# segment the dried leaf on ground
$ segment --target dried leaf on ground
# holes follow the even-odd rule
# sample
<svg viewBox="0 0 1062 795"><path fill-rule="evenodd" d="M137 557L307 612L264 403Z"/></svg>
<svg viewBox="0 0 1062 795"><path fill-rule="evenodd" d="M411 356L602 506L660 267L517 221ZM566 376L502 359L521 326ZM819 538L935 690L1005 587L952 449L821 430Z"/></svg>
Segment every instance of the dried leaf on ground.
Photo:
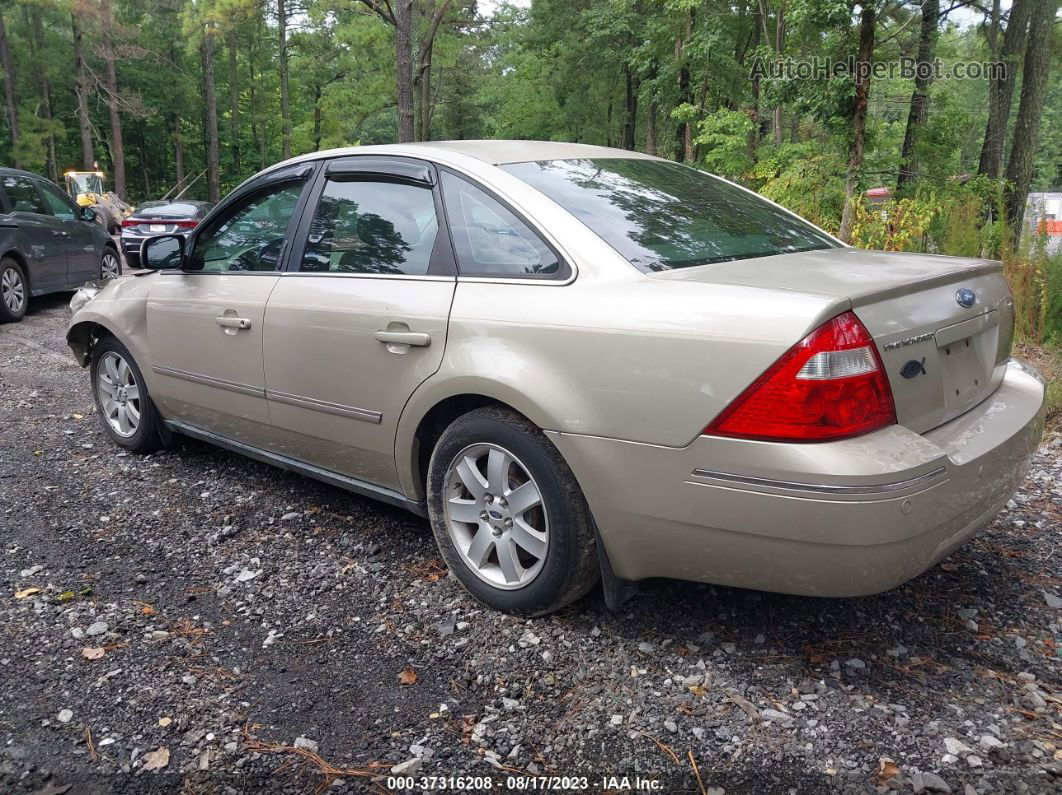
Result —
<svg viewBox="0 0 1062 795"><path fill-rule="evenodd" d="M16 599L24 599L35 594L40 593L40 588L34 587L30 587L20 590L16 591L14 595Z"/></svg>
<svg viewBox="0 0 1062 795"><path fill-rule="evenodd" d="M164 747L160 747L156 750L144 754L142 758L143 762L142 769L150 771L159 770L167 766L170 758L170 753L168 749Z"/></svg>
<svg viewBox="0 0 1062 795"><path fill-rule="evenodd" d="M400 672L398 676L400 684L405 685L413 685L418 681L418 677L415 671L410 667L408 666Z"/></svg>
<svg viewBox="0 0 1062 795"><path fill-rule="evenodd" d="M889 758L879 758L879 764L878 779L881 784L898 776L901 771L895 761Z"/></svg>
<svg viewBox="0 0 1062 795"><path fill-rule="evenodd" d="M86 647L82 649L82 656L89 660L99 660L104 656L106 652L105 648L99 647Z"/></svg>

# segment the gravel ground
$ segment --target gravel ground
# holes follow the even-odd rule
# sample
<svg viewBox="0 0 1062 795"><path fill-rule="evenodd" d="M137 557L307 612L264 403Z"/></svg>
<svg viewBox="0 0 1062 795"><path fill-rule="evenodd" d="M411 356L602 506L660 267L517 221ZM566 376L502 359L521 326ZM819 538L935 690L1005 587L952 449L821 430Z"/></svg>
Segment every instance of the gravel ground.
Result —
<svg viewBox="0 0 1062 795"><path fill-rule="evenodd" d="M599 591L552 618L526 621L491 613L470 600L443 571L424 520L189 440L152 457L131 457L108 442L93 411L86 374L75 365L63 342L67 295L36 301L24 322L0 328L0 792L185 792L385 790L389 774L488 776L503 790L508 775L586 776L586 792L623 791L622 776L654 781L661 792L913 791L970 793L1062 791L1062 670L1057 650L1062 630L1062 555L1056 555L1062 502L1062 448L1057 441L1042 449L1022 490L989 530L942 564L900 589L877 597L830 601L671 582L650 583L617 614L605 609Z"/></svg>

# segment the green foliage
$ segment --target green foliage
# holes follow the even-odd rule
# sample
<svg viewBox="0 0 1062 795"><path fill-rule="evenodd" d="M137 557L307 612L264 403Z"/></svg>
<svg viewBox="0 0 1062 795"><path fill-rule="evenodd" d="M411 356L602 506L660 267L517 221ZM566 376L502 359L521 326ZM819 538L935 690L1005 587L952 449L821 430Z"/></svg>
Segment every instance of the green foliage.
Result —
<svg viewBox="0 0 1062 795"><path fill-rule="evenodd" d="M828 149L824 151L813 142L798 144L785 144L779 148L764 148L752 173L758 191L766 197L802 216L831 233L836 234L845 197L844 184L844 162L839 152Z"/></svg>
<svg viewBox="0 0 1062 795"><path fill-rule="evenodd" d="M753 165L753 161L748 150L748 139L756 126L745 112L724 109L720 109L702 119L697 126L698 134L693 140L703 153L701 162L709 171L731 179L740 180L747 176ZM674 118L680 109L693 106L682 106L672 114Z"/></svg>

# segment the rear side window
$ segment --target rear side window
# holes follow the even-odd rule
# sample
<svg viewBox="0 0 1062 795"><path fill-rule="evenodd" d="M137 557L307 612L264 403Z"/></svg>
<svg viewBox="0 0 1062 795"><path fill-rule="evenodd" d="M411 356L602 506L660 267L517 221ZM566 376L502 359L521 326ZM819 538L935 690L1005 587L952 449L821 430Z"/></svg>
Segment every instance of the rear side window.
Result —
<svg viewBox="0 0 1062 795"><path fill-rule="evenodd" d="M427 274L439 227L433 194L431 188L398 182L363 180L330 180L326 184L309 229L300 271L367 274L422 275Z"/></svg>
<svg viewBox="0 0 1062 795"><path fill-rule="evenodd" d="M39 185L45 201L52 215L63 220L75 220L77 217L73 206L69 199L56 188L48 183L41 182Z"/></svg>
<svg viewBox="0 0 1062 795"><path fill-rule="evenodd" d="M486 192L464 179L449 172L442 172L442 183L448 218L461 275L513 277L531 277L554 276L561 273L562 263L556 253L518 217Z"/></svg>
<svg viewBox="0 0 1062 795"><path fill-rule="evenodd" d="M27 212L47 215L48 212L33 182L26 178L13 175L0 177L0 181L7 196L12 212Z"/></svg>
<svg viewBox="0 0 1062 795"><path fill-rule="evenodd" d="M503 165L503 169L532 185L573 214L639 269L649 272L704 265L711 263L838 247L838 243L808 223L761 198L710 174L676 163L646 159L603 158L528 162Z"/></svg>

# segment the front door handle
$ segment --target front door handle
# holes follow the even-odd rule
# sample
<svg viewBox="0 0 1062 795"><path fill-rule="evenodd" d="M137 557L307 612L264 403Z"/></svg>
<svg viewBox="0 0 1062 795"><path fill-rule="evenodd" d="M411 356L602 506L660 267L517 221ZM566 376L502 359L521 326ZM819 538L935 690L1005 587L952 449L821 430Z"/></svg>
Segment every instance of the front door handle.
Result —
<svg viewBox="0 0 1062 795"><path fill-rule="evenodd" d="M251 319L226 315L216 317L216 322L220 327L244 330L251 328Z"/></svg>
<svg viewBox="0 0 1062 795"><path fill-rule="evenodd" d="M431 338L428 333L424 333L405 331L397 331L382 330L375 332L374 337L377 341L390 345L404 345L420 347L425 347L429 346L431 342Z"/></svg>

